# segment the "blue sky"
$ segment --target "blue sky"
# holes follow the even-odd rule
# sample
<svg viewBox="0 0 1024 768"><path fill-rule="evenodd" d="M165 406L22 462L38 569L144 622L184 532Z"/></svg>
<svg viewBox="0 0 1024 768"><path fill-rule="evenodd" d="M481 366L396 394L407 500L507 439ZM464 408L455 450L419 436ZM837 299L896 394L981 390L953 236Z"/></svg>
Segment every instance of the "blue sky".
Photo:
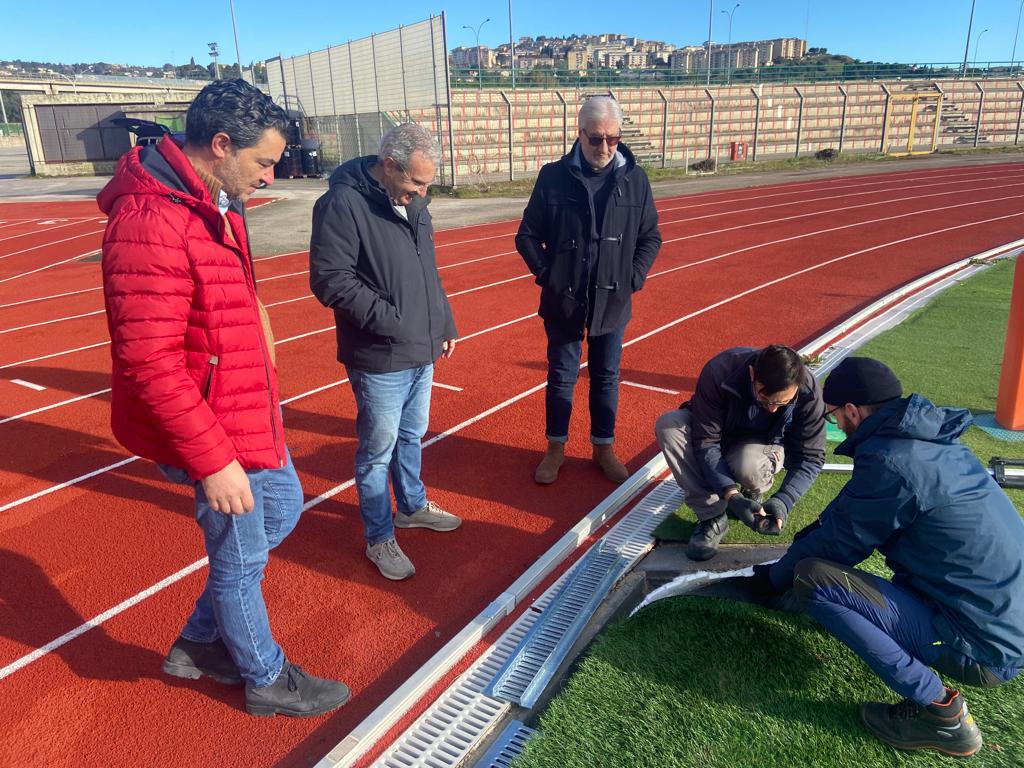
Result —
<svg viewBox="0 0 1024 768"><path fill-rule="evenodd" d="M224 64L234 61L235 53L228 0L186 0L102 3L85 0L13 1L0 4L0 59L91 61L153 65L187 62L191 56L201 65L210 62L206 42L218 41ZM963 59L971 0L855 0L742 0L733 17L732 41L804 35L806 29L810 44L868 60L910 62L955 62ZM424 19L443 10L447 11L449 47L474 44L473 32L461 27L492 19L481 29L480 42L493 46L508 39L508 0L442 0L443 7L414 2L386 4L348 0L305 0L285 3L268 0L234 0L242 61L303 53ZM707 38L708 6L707 0L585 0L570 3L556 0L513 0L514 35L617 32L679 44L700 44ZM1022 0L977 0L971 43L971 60L979 37L978 60L1009 61ZM721 11L733 8L735 1L717 0L714 9L714 40L727 42L729 21ZM1024 58L1024 34L1016 58Z"/></svg>

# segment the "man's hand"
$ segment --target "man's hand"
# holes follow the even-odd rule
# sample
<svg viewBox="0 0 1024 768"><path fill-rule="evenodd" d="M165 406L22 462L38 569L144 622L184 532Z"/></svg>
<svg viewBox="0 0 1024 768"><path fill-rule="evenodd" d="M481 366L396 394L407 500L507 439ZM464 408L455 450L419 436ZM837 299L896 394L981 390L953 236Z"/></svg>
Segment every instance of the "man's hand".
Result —
<svg viewBox="0 0 1024 768"><path fill-rule="evenodd" d="M240 515L251 512L254 507L254 501L248 477L237 460L233 461L223 469L205 478L201 481L208 505L215 511L233 515Z"/></svg>
<svg viewBox="0 0 1024 768"><path fill-rule="evenodd" d="M454 353L456 343L456 339L452 339L443 341L442 346L443 352L442 356L446 359L451 358Z"/></svg>
<svg viewBox="0 0 1024 768"><path fill-rule="evenodd" d="M759 514L756 531L764 535L779 535L787 520L788 512L785 503L780 499L774 496L765 501Z"/></svg>
<svg viewBox="0 0 1024 768"><path fill-rule="evenodd" d="M741 493L737 492L728 497L726 509L727 514L740 521L752 529L758 531L758 516L762 508L758 502L747 498Z"/></svg>

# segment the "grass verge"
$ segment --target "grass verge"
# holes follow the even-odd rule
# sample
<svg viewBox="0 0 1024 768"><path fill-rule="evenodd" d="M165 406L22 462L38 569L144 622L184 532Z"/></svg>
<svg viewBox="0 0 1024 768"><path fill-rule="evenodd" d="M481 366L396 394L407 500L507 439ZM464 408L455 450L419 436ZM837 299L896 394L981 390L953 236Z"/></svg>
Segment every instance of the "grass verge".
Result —
<svg viewBox="0 0 1024 768"><path fill-rule="evenodd" d="M872 768L949 766L953 760L934 753L894 751L871 737L859 722L859 704L866 700L895 701L895 697L858 658L805 617L780 614L741 604L704 597L661 601L630 620L612 627L597 641L564 690L541 717L538 733L515 764L517 768L642 768L754 768L789 765L822 768ZM938 403L968 407L976 414L994 410L1014 265L1007 259L945 293L896 328L876 338L857 353L885 360L902 379L906 391L919 391ZM1007 768L1024 765L1024 683L1018 680L994 690L968 689L966 695L985 735L985 747L970 764L982 768ZM795 509L781 541L813 520L842 487L846 476L821 475ZM985 463L992 454L1024 454L1024 447L996 440L972 426L963 439ZM693 524L692 514L684 507L657 531L660 538L687 539ZM739 524L731 526L726 542L775 543L781 539L763 539ZM877 554L863 565L878 574L886 571ZM1024 491L1008 492L1018 509L1024 511Z"/></svg>

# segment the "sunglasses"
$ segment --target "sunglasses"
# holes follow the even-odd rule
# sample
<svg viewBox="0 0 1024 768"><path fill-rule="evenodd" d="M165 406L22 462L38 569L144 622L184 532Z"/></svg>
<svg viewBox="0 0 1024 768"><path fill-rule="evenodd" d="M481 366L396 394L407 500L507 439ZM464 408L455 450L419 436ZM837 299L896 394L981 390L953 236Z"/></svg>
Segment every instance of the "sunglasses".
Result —
<svg viewBox="0 0 1024 768"><path fill-rule="evenodd" d="M581 132L586 138L591 147L599 147L602 143L607 142L609 148L615 148L622 138L621 134L613 136L592 136L582 129Z"/></svg>

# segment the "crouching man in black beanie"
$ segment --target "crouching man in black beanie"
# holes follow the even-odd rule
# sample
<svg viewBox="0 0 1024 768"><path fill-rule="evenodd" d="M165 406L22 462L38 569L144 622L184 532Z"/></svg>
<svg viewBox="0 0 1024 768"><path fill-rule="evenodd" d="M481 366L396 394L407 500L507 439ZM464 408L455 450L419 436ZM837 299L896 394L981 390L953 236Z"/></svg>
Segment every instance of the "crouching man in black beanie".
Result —
<svg viewBox="0 0 1024 768"><path fill-rule="evenodd" d="M786 554L776 563L756 567L752 583L765 597L791 588L802 607L829 632L857 653L888 686L905 699L897 705L867 702L860 708L864 725L879 739L900 749L930 749L960 757L972 756L982 746L982 736L960 693L946 686L936 672L971 686L994 687L1015 678L1024 664L1024 520L975 456L958 439L972 422L968 410L937 407L917 393L903 398L901 383L890 369L874 359L849 357L834 369L823 388L827 420L838 425L848 437L835 451L854 458L853 477L814 524L800 533ZM877 548L895 574L891 582L854 568Z"/></svg>

